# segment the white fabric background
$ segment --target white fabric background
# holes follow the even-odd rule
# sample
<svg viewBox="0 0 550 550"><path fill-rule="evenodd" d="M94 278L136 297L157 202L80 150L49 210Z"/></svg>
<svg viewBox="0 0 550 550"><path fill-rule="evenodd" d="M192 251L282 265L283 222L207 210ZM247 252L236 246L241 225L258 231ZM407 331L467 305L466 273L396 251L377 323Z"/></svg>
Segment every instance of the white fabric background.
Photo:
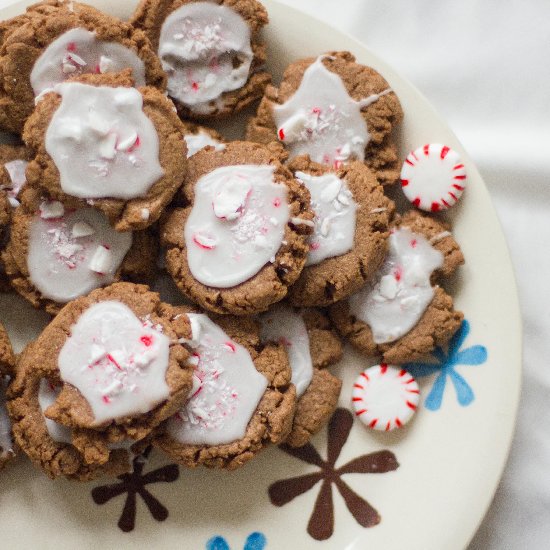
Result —
<svg viewBox="0 0 550 550"><path fill-rule="evenodd" d="M463 0L457 2L428 0L282 0L354 35L416 85L446 119L477 164L488 186L506 234L516 271L524 323L524 381L517 430L508 465L490 511L471 545L470 550L544 549L550 546L550 429L546 423L550 418L550 366L546 362L550 356L550 293L544 290L550 276L550 120L550 3L546 0Z"/></svg>

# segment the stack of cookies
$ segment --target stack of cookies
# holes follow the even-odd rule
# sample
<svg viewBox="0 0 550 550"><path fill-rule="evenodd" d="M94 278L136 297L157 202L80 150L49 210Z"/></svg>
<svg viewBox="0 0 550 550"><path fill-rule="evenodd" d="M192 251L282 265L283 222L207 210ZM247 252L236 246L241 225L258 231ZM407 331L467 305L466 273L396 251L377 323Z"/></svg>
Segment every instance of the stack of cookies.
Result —
<svg viewBox="0 0 550 550"><path fill-rule="evenodd" d="M129 471L132 457L152 444L182 465L232 469L243 465L268 444L304 445L327 422L337 405L342 382L326 368L341 360L344 338L364 354L397 365L422 358L451 338L463 319L439 283L464 261L459 248L444 221L416 210L398 214L388 191L399 178L400 163L393 134L403 115L397 96L376 70L359 64L349 52L333 52L291 63L277 88L265 68L266 50L259 33L269 20L258 0L142 0L130 22L123 22L81 3L46 0L0 26L0 128L20 135L21 146L0 145L0 283L53 317L41 335L14 358L6 335L0 330L0 368L6 392L7 414L0 401L0 464L18 448L50 476L86 480ZM256 115L247 120L245 141L229 141L205 124L234 116L259 99ZM147 286L168 273L187 305L168 304Z"/></svg>

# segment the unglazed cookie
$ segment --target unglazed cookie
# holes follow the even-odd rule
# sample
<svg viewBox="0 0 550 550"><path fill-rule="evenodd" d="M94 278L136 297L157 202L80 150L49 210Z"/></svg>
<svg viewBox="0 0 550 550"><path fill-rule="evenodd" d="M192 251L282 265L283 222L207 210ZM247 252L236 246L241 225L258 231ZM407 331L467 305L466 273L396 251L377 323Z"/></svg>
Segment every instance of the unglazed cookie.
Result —
<svg viewBox="0 0 550 550"><path fill-rule="evenodd" d="M286 352L281 345L273 343L261 344L257 324L249 318L219 317L209 318L206 314L190 313L182 314L190 320L192 330L185 345L192 354L195 367L193 391L188 402L178 413L164 424L162 433L153 442L174 460L187 467L202 465L214 468L234 469L249 461L263 448L270 443L281 443L290 431L295 408L296 390L290 382L291 374Z"/></svg>
<svg viewBox="0 0 550 550"><path fill-rule="evenodd" d="M134 89L129 71L108 75L84 75L72 81L61 84L41 99L25 127L23 138L36 155L27 168L28 186L39 189L54 200L58 200L71 209L88 205L103 211L117 231L144 229L157 220L182 183L186 168L185 145L183 141L184 127L174 111L172 103L157 89L149 87Z"/></svg>
<svg viewBox="0 0 550 550"><path fill-rule="evenodd" d="M284 346L287 352L292 373L292 382L296 388L298 398L291 431L284 443L294 447L303 446L327 423L337 406L342 381L328 372L325 368L339 361L343 354L342 343L332 328L330 321L319 309L296 309L283 302L276 305L267 312L261 315L259 319L261 326L261 339L263 343L276 342Z"/></svg>
<svg viewBox="0 0 550 550"><path fill-rule="evenodd" d="M0 470L16 455L13 444L11 424L6 407L6 398L5 393L8 385L9 379L14 374L15 362L15 358L8 335L3 325L0 322Z"/></svg>
<svg viewBox="0 0 550 550"><path fill-rule="evenodd" d="M217 118L235 113L262 96L265 88L272 78L263 69L266 57L265 47L260 38L260 30L267 24L268 18L265 8L256 0L225 0L207 1L185 0L142 0L131 20L133 25L144 30L154 47L168 76L167 88L182 117L200 119Z"/></svg>
<svg viewBox="0 0 550 550"><path fill-rule="evenodd" d="M289 290L289 302L296 306L326 306L346 298L365 285L382 265L387 251L388 227L394 211L394 203L384 195L383 189L370 169L361 162L353 161L335 170L310 161L308 156L295 158L289 165L299 182L307 187L311 195L311 207L315 214L313 235L309 239L309 251L305 267L297 281Z"/></svg>
<svg viewBox="0 0 550 550"><path fill-rule="evenodd" d="M331 318L340 333L358 349L368 355L381 354L386 364L397 364L422 359L436 347L444 345L459 328L464 314L454 310L452 298L436 283L441 277L451 275L464 260L459 247L444 223L415 211L410 211L395 222L389 241L389 252L384 264L374 281L349 299L331 306L329 310Z"/></svg>
<svg viewBox="0 0 550 550"><path fill-rule="evenodd" d="M55 400L44 409L45 417L71 429L71 444L77 448L87 466L107 463L114 449L126 442L133 442L143 439L162 421L174 414L186 400L192 385L192 371L187 350L179 343L179 338L191 331L187 319L176 320L164 313L158 294L149 291L146 286L127 283L116 283L104 289L99 289L66 305L19 360L17 375L10 389L11 400L8 406L12 416L23 421L25 407L36 407L37 388L44 378L56 388ZM32 428L33 422L21 424L16 440L25 439L25 433Z"/></svg>
<svg viewBox="0 0 550 550"><path fill-rule="evenodd" d="M214 129L184 121L185 131L184 139L187 147L187 158L192 156L202 149L208 146L214 147L215 150L223 150L225 147L225 139Z"/></svg>
<svg viewBox="0 0 550 550"><path fill-rule="evenodd" d="M14 212L9 242L2 254L2 258L6 273L12 287L34 306L55 314L69 301L87 294L94 289L122 279L134 282L146 282L152 278L155 269L156 253L154 238L148 230L132 232L117 232L110 225L104 213L90 207L78 208L74 210L66 209L60 202L43 200L36 196L33 201L25 200L24 204ZM31 193L25 193L27 200Z"/></svg>
<svg viewBox="0 0 550 550"><path fill-rule="evenodd" d="M184 184L182 200L190 206L175 209L167 218L162 228L161 241L166 248L166 265L168 271L183 294L206 309L216 313L242 315L263 312L272 304L282 299L299 275L305 263L308 248L307 237L311 230L313 214L309 209L309 193L280 162L282 151L278 146L269 147L247 142L230 142L221 152L210 148L199 152L189 159L188 173Z"/></svg>
<svg viewBox="0 0 550 550"><path fill-rule="evenodd" d="M2 37L0 52L0 127L21 134L25 121L33 111L36 97L67 79L84 73L108 73L130 68L138 86L150 85L165 90L165 76L145 34L140 30L85 4L55 0L48 0L30 7L25 15L17 17L13 22L5 22L0 37Z"/></svg>
<svg viewBox="0 0 550 550"><path fill-rule="evenodd" d="M263 143L279 140L289 151L291 159L300 155L308 154L313 161L337 168L342 164L354 159L364 161L382 184L393 183L400 176L396 146L390 135L391 131L401 120L403 115L398 98L381 75L372 68L356 63L353 55L348 52L331 52L316 59L308 58L297 61L288 66L278 89L269 85L258 109L257 115L248 122L247 139Z"/></svg>

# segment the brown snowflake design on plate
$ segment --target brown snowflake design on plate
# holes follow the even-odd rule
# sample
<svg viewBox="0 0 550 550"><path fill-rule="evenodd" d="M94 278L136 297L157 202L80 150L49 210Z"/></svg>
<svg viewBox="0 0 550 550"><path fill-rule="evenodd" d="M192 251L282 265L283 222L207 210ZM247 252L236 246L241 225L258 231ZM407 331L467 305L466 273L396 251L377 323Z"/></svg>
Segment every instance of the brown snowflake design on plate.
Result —
<svg viewBox="0 0 550 550"><path fill-rule="evenodd" d="M342 479L343 474L364 473L378 474L396 470L399 465L394 454L387 449L357 457L339 468L334 467L347 440L353 424L353 415L346 409L338 408L332 416L328 428L327 460L323 461L314 446L309 443L300 448L292 448L285 445L279 446L284 452L305 462L319 467L321 471L292 478L277 481L270 486L268 491L271 502L276 506L282 506L310 490L320 481L323 481L307 527L308 534L316 540L326 540L332 536L334 529L334 508L332 494L332 484L336 485L349 511L360 525L366 528L375 526L381 521L381 517L375 508L351 489Z"/></svg>
<svg viewBox="0 0 550 550"><path fill-rule="evenodd" d="M127 494L125 503L117 525L123 532L130 532L135 528L136 509L136 496L138 495L142 498L153 518L159 522L168 519L168 509L146 489L146 485L161 482L175 482L179 476L178 466L174 464L167 465L143 474L144 468L152 447L148 447L143 454L137 456L132 460L133 468L132 472L118 476L119 482L112 484L95 487L91 492L94 503L101 505L122 494Z"/></svg>

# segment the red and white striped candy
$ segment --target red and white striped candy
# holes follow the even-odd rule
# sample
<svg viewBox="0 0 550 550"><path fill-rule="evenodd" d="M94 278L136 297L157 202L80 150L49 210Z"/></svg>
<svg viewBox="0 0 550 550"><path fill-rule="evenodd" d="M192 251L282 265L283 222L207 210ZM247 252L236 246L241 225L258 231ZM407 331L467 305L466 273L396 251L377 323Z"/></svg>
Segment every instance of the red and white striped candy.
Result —
<svg viewBox="0 0 550 550"><path fill-rule="evenodd" d="M448 209L458 201L465 187L466 172L458 154L447 146L440 144L427 144L410 153L405 160L401 172L401 183L403 191L408 200L418 208L427 211L435 212Z"/></svg>
<svg viewBox="0 0 550 550"><path fill-rule="evenodd" d="M408 422L416 410L419 402L419 387L415 380L406 370L385 364L380 364L364 370L356 380L353 386L352 401L356 416L369 428L382 431L389 431L402 426Z"/></svg>

